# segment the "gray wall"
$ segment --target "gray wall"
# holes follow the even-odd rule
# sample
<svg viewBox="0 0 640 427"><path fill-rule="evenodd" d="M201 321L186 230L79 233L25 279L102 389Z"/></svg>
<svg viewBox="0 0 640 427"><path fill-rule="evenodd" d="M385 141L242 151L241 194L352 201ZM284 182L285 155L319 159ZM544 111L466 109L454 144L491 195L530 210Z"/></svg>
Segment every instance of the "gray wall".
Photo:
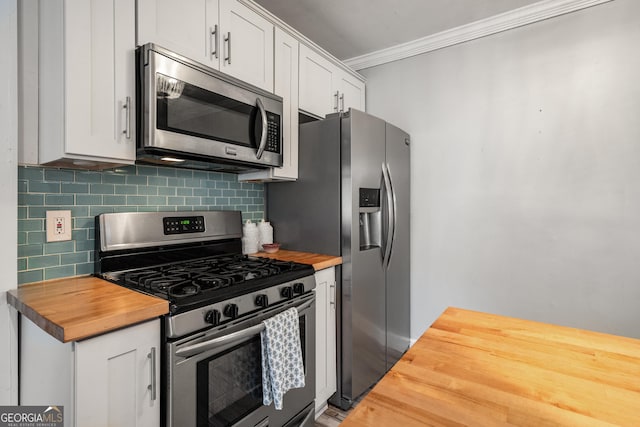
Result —
<svg viewBox="0 0 640 427"><path fill-rule="evenodd" d="M418 338L447 306L455 306L640 338L640 53L640 1L618 0L602 5L419 56L361 71L367 78L367 110L407 130L412 135L412 316L412 338Z"/></svg>

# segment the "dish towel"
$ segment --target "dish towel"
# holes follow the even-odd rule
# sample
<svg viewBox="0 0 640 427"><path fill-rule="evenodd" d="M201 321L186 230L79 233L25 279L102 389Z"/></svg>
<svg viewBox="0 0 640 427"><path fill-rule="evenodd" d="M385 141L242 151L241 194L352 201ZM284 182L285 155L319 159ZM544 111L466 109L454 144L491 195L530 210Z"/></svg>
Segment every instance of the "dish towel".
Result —
<svg viewBox="0 0 640 427"><path fill-rule="evenodd" d="M305 386L304 369L300 339L298 313L296 308L291 308L262 322L265 327L261 333L262 359L263 405L270 405L273 400L275 409L282 410L283 396L288 390Z"/></svg>

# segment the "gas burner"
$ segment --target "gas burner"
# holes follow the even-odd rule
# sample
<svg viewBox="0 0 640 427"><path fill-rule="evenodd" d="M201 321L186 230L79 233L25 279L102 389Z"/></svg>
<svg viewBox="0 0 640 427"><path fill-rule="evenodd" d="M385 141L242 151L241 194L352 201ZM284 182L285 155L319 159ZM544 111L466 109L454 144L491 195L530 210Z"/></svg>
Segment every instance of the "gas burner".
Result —
<svg viewBox="0 0 640 427"><path fill-rule="evenodd" d="M228 278L217 276L205 275L207 276L201 276L194 279L194 283L200 286L202 290L212 290L217 289L223 287L229 286L231 282Z"/></svg>
<svg viewBox="0 0 640 427"><path fill-rule="evenodd" d="M168 294L170 297L181 298L196 295L200 293L200 288L197 284L193 283L185 283L183 284L179 284L168 288Z"/></svg>
<svg viewBox="0 0 640 427"><path fill-rule="evenodd" d="M241 283L245 281L245 277L243 273L237 273L225 271L221 271L220 273L225 277L229 279L232 285L240 284Z"/></svg>

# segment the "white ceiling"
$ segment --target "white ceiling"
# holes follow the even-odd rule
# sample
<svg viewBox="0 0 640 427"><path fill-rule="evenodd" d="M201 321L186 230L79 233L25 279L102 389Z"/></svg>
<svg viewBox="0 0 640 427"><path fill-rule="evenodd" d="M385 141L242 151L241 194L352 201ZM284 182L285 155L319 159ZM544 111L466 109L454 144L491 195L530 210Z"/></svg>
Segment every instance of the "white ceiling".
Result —
<svg viewBox="0 0 640 427"><path fill-rule="evenodd" d="M339 59L344 60L417 39L534 3L540 0L254 0L258 3Z"/></svg>

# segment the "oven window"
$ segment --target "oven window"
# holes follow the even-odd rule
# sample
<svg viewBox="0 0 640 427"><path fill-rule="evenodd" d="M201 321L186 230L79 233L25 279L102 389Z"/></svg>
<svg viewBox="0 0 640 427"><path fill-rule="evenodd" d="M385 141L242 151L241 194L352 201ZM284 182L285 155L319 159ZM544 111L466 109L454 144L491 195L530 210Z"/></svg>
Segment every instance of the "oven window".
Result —
<svg viewBox="0 0 640 427"><path fill-rule="evenodd" d="M261 119L255 106L249 105L176 79L168 77L158 73L156 77L157 85L157 128L163 130L250 147L256 147L256 137L261 131Z"/></svg>
<svg viewBox="0 0 640 427"><path fill-rule="evenodd" d="M197 427L218 427L231 426L258 408L262 406L262 364L260 335L239 345L201 361L197 365ZM306 370L306 349L305 316L299 316L299 323L303 362Z"/></svg>

